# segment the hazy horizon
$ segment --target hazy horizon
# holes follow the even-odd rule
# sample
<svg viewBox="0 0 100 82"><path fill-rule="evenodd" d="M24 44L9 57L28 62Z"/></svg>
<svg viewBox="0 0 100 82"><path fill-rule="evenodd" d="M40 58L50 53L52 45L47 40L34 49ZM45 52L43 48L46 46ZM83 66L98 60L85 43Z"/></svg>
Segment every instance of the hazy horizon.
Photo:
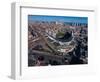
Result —
<svg viewBox="0 0 100 82"><path fill-rule="evenodd" d="M85 23L87 24L88 22L88 17L80 17L66 16L55 16L41 15L28 15L28 21L34 21L32 22L37 21L43 21L50 22L54 21L65 22L72 22Z"/></svg>

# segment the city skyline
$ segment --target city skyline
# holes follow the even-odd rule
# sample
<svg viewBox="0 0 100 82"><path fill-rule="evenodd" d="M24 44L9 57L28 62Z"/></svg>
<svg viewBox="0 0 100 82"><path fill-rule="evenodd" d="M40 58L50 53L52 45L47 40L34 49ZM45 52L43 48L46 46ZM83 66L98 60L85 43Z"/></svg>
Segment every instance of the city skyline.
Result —
<svg viewBox="0 0 100 82"><path fill-rule="evenodd" d="M65 22L73 22L82 23L86 23L87 25L88 21L88 17L81 17L67 16L55 16L41 15L28 15L28 21L34 21L32 22L37 21L43 21L50 22L54 21Z"/></svg>

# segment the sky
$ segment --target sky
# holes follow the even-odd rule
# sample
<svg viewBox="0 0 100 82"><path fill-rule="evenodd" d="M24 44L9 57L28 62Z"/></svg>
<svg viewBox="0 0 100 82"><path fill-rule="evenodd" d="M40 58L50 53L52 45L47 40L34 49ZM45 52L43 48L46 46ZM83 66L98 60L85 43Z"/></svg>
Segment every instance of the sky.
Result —
<svg viewBox="0 0 100 82"><path fill-rule="evenodd" d="M28 15L28 20L31 21L46 21L50 22L53 21L66 22L73 22L84 23L88 23L88 17L79 17L65 16L55 16L41 15Z"/></svg>

